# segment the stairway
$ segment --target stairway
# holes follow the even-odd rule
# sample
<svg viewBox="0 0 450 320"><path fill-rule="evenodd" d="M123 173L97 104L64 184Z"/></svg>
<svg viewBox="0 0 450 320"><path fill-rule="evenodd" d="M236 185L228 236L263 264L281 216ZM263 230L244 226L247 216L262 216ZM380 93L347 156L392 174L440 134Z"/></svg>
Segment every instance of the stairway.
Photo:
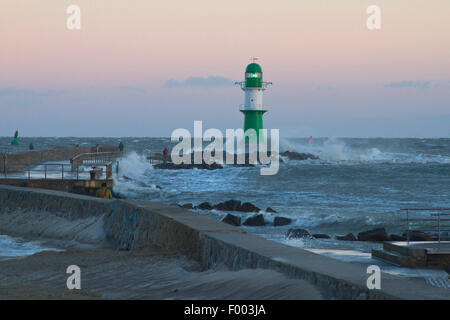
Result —
<svg viewBox="0 0 450 320"><path fill-rule="evenodd" d="M422 248L416 248L406 245L405 242L384 242L383 245L383 249L372 249L372 257L380 259L401 267L416 268L423 268L427 267L427 250Z"/></svg>

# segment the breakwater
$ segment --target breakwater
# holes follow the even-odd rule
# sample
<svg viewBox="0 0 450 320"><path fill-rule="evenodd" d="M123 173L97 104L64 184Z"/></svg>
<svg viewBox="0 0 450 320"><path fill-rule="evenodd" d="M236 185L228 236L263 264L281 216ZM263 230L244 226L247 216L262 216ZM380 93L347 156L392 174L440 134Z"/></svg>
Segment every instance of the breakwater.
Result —
<svg viewBox="0 0 450 320"><path fill-rule="evenodd" d="M22 165L24 167L45 162L70 160L77 155L85 153L100 152L114 152L118 151L118 147L108 146L99 146L98 151L96 147L84 147L62 148L58 148L46 150L40 150L9 154L0 154L0 172L19 170Z"/></svg>
<svg viewBox="0 0 450 320"><path fill-rule="evenodd" d="M254 235L248 234L243 230L181 208L155 202L132 200L106 200L56 191L0 186L0 233L57 238L99 244L119 250L137 250L148 245L156 245L181 252L200 263L206 269L222 264L233 270L252 268L272 269L293 278L304 279L322 288L329 298L350 299L449 299L448 290L429 286L424 283L388 274L382 274L381 290L369 290L366 284L368 276L366 268L336 260L300 249L273 242Z"/></svg>

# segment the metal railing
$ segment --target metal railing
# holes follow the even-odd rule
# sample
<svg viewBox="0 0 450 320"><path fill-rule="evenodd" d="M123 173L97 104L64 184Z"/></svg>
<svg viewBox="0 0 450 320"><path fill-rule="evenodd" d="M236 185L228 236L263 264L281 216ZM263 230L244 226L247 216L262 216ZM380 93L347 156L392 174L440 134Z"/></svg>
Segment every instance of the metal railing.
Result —
<svg viewBox="0 0 450 320"><path fill-rule="evenodd" d="M401 208L400 211L405 211L406 218L402 221L406 221L406 225L407 229L406 232L408 245L410 241L411 229L411 223L419 222L420 224L425 225L425 229L421 228L420 231L437 233L437 240L440 245L442 238L449 239L449 235L443 236L442 233L445 232L450 232L450 224L445 224L450 221L450 208ZM430 212L430 218L412 218L410 213L411 211L415 212L424 211ZM442 211L445 211L449 213L443 213ZM431 233L430 236L434 236Z"/></svg>
<svg viewBox="0 0 450 320"><path fill-rule="evenodd" d="M87 153L79 154L70 160L72 168L72 171L74 171L81 165L104 165L119 157L124 154L121 152L98 152L94 153Z"/></svg>
<svg viewBox="0 0 450 320"><path fill-rule="evenodd" d="M154 152L152 152L147 150L143 152L143 154L146 158L149 163L153 165L160 164L165 162L170 163L171 161L171 159L170 154L166 159L162 153Z"/></svg>
<svg viewBox="0 0 450 320"><path fill-rule="evenodd" d="M241 81L239 82L235 82L235 85L239 85L241 88L242 89L260 89L264 90L269 86L267 85L272 85L272 82L263 82L261 83L261 87L246 87L246 81Z"/></svg>
<svg viewBox="0 0 450 320"><path fill-rule="evenodd" d="M4 178L17 179L25 179L32 180L36 179L53 180L63 180L65 179L80 180L80 174L86 174L89 179L90 177L90 172L97 170L95 178L104 176L104 179L110 179L112 176L112 163L111 161L105 164L96 165L92 170L87 171L81 170L81 172L78 166L74 172L72 169L72 164L59 163L37 164L30 165L22 164L8 165L8 169L3 172Z"/></svg>

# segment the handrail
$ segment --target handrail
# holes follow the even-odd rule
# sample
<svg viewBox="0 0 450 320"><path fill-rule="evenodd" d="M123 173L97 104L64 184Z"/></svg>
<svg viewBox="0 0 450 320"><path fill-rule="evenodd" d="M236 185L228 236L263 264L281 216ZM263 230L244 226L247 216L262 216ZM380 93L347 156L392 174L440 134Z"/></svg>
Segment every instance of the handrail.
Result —
<svg viewBox="0 0 450 320"><path fill-rule="evenodd" d="M238 85L242 88L240 89L260 89L265 90L268 86L274 84L271 82L261 82L261 87L246 87L246 81L239 81L234 83L236 84L234 85Z"/></svg>
<svg viewBox="0 0 450 320"><path fill-rule="evenodd" d="M79 154L72 158L70 161L72 167L72 171L78 170L78 167L83 164L98 164L96 165L106 164L113 159L120 157L124 153L121 151L113 151L109 152L105 152L85 153Z"/></svg>
<svg viewBox="0 0 450 320"><path fill-rule="evenodd" d="M148 150L144 150L143 154L148 162L153 165L156 164L160 164L165 162L168 163L172 163L171 158L169 155L166 160L164 156L162 153L156 152L152 152Z"/></svg>
<svg viewBox="0 0 450 320"><path fill-rule="evenodd" d="M65 168L71 167L71 164L61 163L45 163L43 164L19 164L9 165L8 168L12 169L17 168L17 171L8 171L11 172L22 172L26 174L28 180L37 179L43 179L41 178L33 178L31 173L43 173L44 177L43 180L55 180L59 179L63 180L69 176L68 172L72 171ZM110 161L104 164L96 165L96 167L105 167L105 178L106 180L112 177L112 164L114 164ZM76 169L76 180L80 180L80 172L78 166ZM58 173L58 177L52 178L48 177L48 174ZM60 167L60 169L53 170L49 170L49 167ZM3 177L8 178L8 174L6 170ZM43 170L36 167L43 166ZM75 175L75 173L72 174Z"/></svg>
<svg viewBox="0 0 450 320"><path fill-rule="evenodd" d="M114 156L122 154L124 152L116 151L112 151L108 152L102 152L86 153L82 153L77 155L70 160L73 161L83 156L95 156L93 157L101 156L105 156L109 155Z"/></svg>
<svg viewBox="0 0 450 320"><path fill-rule="evenodd" d="M437 231L438 242L439 248L441 241L441 233L444 231L450 231L450 229L442 229L445 228L450 228L450 225L442 225L441 222L444 221L450 221L450 219L445 219L447 218L441 219L442 216L447 217L445 216L450 216L450 213L442 213L438 211L450 211L450 208L401 208L400 211L405 211L406 217L405 222L406 220L407 230L406 232L407 236L407 242L409 246L410 240L410 232L411 234L410 225L410 221L424 221L431 222L436 221L435 229L429 230L423 230L426 231ZM438 213L429 214L432 217L436 217L436 219L416 218L410 218L409 211L433 211Z"/></svg>

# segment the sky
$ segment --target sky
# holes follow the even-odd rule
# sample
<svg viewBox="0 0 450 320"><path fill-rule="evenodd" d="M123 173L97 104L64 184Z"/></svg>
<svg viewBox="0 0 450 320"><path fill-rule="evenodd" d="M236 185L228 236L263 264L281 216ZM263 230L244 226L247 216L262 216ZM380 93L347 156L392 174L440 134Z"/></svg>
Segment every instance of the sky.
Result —
<svg viewBox="0 0 450 320"><path fill-rule="evenodd" d="M243 80L246 65L256 56L262 67L264 80L274 82L264 93L264 103L268 111L264 116L264 127L280 129L281 137L450 137L450 0L212 0L45 0L2 0L0 4L0 136L12 136L17 128L22 136L148 136L169 137L176 128L185 128L193 132L193 120L203 120L203 128L241 128L244 121L238 107L244 103L244 93L234 82ZM365 24L370 15L366 11L370 4L381 8L381 30L369 30ZM78 5L81 11L81 30L69 30L65 24L70 16L66 11L70 5Z"/></svg>

